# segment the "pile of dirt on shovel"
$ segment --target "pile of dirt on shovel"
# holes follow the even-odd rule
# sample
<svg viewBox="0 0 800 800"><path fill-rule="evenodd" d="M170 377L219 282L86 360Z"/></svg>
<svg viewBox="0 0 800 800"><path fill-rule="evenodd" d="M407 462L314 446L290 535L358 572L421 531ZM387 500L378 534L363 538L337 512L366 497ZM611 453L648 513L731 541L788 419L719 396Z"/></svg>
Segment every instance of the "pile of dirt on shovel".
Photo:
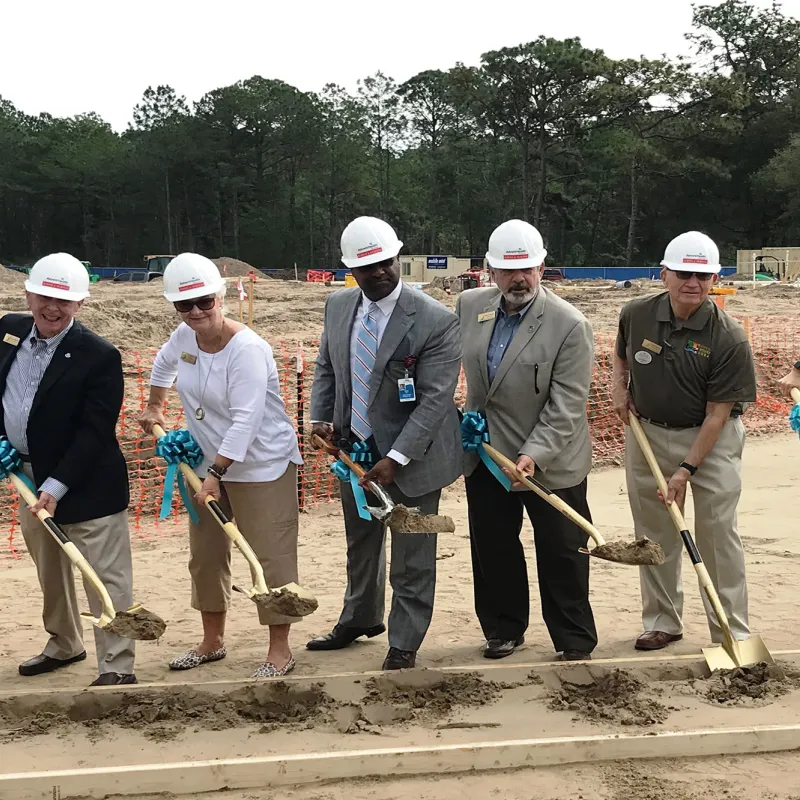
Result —
<svg viewBox="0 0 800 800"><path fill-rule="evenodd" d="M562 680L561 689L553 694L549 703L551 709L572 711L582 718L596 722L607 721L623 725L649 726L664 722L669 715L669 710L661 703L649 696L644 683L623 670L616 669L585 685L574 684Z"/></svg>
<svg viewBox="0 0 800 800"><path fill-rule="evenodd" d="M762 705L787 693L798 685L797 678L789 675L779 666L762 662L753 666L737 668L732 670L715 670L707 680L703 681L701 687L696 683L694 688L699 688L706 699L715 704L726 705Z"/></svg>

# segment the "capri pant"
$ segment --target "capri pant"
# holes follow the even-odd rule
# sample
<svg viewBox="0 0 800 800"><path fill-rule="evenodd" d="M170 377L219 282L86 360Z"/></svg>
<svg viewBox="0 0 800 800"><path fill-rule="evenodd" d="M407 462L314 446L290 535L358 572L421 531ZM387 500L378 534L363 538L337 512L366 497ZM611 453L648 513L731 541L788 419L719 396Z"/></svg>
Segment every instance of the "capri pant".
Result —
<svg viewBox="0 0 800 800"><path fill-rule="evenodd" d="M282 476L274 481L260 482L222 482L220 505L227 517L233 519L261 563L267 585L271 588L298 581L297 551L299 518L297 491L297 466L290 462ZM192 498L200 520L197 524L190 521L190 554L189 569L192 581L192 607L202 612L224 612L229 608L231 599L231 553L232 543L205 505L201 506ZM297 623L301 618L275 614L257 605L260 625L277 625Z"/></svg>

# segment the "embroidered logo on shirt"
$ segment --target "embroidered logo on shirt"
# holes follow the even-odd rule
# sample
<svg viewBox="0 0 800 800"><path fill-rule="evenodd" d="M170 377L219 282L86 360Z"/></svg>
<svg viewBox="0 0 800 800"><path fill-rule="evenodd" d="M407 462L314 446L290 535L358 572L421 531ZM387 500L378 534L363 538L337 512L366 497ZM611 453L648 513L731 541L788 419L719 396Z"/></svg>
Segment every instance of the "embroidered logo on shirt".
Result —
<svg viewBox="0 0 800 800"><path fill-rule="evenodd" d="M700 343L693 340L688 340L686 345L685 350L701 357L709 358L711 354L710 348Z"/></svg>

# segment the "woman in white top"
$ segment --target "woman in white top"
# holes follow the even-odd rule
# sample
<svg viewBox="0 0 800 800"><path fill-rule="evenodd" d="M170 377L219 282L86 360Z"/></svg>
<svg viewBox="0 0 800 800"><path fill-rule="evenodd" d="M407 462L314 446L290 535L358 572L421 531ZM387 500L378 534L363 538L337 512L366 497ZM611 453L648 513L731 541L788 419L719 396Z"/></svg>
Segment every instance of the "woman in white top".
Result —
<svg viewBox="0 0 800 800"><path fill-rule="evenodd" d="M200 522L190 521L190 573L192 581L192 607L202 612L203 638L199 645L170 662L171 669L189 669L226 657L224 641L225 623L231 595L231 543L202 502L208 494L219 502L225 514L233 517L262 564L267 584L274 587L297 581L297 543L298 531L297 466L302 463L295 431L280 394L277 367L269 344L247 327L224 316L222 307L226 285L215 264L203 256L185 252L171 261L164 274L164 294L181 316L182 322L159 351L152 367L150 399L139 421L149 434L155 423L166 426L162 412L169 388L176 382L189 431L202 448L203 462L197 469L204 478L202 490L192 500ZM277 615L258 607L260 624L269 626L269 646L266 659L252 677L275 677L287 674L296 666L289 645L290 625L300 618Z"/></svg>

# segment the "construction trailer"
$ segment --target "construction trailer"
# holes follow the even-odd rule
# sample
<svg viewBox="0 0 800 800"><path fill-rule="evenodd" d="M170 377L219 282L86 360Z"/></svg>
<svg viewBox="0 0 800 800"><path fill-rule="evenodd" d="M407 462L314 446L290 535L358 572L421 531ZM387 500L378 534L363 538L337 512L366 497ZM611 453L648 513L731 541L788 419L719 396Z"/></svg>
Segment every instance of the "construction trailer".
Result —
<svg viewBox="0 0 800 800"><path fill-rule="evenodd" d="M737 273L748 275L768 274L781 281L796 281L800 276L800 247L771 247L758 250L737 250Z"/></svg>
<svg viewBox="0 0 800 800"><path fill-rule="evenodd" d="M454 277L473 270L485 270L485 259L467 257L419 255L400 255L401 278L407 282L425 284L432 282L436 277L445 278Z"/></svg>

